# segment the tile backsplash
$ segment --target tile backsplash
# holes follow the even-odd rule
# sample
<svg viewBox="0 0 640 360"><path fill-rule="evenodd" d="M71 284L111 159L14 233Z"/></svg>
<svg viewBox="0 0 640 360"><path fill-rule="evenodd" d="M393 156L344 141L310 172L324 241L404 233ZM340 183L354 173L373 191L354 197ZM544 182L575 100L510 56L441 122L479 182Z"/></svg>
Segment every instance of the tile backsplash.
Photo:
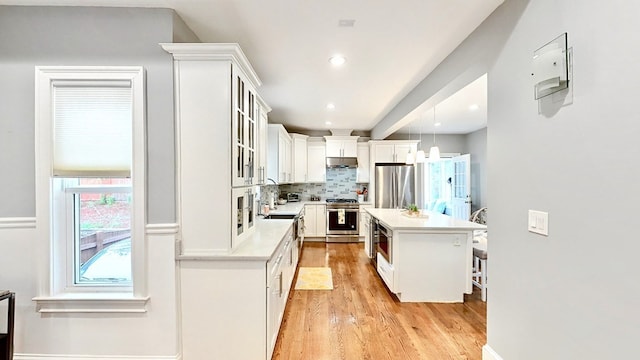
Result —
<svg viewBox="0 0 640 360"><path fill-rule="evenodd" d="M318 196L323 200L327 198L346 198L357 199L356 189L368 188L368 184L356 184L357 178L357 169L353 168L326 168L326 183L312 183L290 184L284 184L277 187L273 185L262 186L261 200L265 202L268 198L268 193L278 191L284 197L288 193L292 192L301 194L302 200L309 200L312 195Z"/></svg>

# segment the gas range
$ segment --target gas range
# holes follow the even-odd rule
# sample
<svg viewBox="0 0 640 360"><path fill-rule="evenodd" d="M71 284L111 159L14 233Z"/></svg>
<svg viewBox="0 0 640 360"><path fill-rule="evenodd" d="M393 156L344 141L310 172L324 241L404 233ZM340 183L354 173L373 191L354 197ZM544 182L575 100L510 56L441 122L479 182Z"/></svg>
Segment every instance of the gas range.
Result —
<svg viewBox="0 0 640 360"><path fill-rule="evenodd" d="M329 198L331 199L326 199L327 207L327 208L340 209L355 209L359 208L359 205L356 199L342 198Z"/></svg>

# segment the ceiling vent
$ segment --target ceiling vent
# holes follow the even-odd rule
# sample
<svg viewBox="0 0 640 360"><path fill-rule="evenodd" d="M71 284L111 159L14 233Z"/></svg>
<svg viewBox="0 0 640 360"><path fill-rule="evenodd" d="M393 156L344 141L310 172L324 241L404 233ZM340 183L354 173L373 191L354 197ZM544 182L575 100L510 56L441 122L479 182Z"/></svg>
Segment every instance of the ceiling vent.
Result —
<svg viewBox="0 0 640 360"><path fill-rule="evenodd" d="M339 27L354 27L355 21L355 19L340 19L338 23Z"/></svg>

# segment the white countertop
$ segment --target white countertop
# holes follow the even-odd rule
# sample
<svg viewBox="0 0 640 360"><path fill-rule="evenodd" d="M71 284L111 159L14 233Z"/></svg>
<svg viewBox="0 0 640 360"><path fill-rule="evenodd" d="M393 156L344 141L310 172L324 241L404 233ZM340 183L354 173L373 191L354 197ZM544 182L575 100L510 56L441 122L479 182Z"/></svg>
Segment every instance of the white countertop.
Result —
<svg viewBox="0 0 640 360"><path fill-rule="evenodd" d="M292 225L294 219L271 219L265 220L261 215L256 218L255 230L236 248L232 252L208 255L179 255L176 259L181 260L216 261L267 261L271 258Z"/></svg>
<svg viewBox="0 0 640 360"><path fill-rule="evenodd" d="M402 214L404 210L396 209L366 208L366 211L385 225L393 230L479 230L486 229L487 226L471 222L454 218L453 217L425 210L426 218L416 217L409 217Z"/></svg>
<svg viewBox="0 0 640 360"><path fill-rule="evenodd" d="M293 219L270 219L266 220L258 215L255 231L251 234L242 242L238 248L226 256L229 260L261 260L268 261L273 255L289 229L293 223Z"/></svg>
<svg viewBox="0 0 640 360"><path fill-rule="evenodd" d="M282 214L284 215L295 214L297 215L303 209L304 205L307 202L287 202L286 204L282 205L276 205L276 209L271 209L269 210L269 214ZM317 203L319 202L315 202L313 203Z"/></svg>
<svg viewBox="0 0 640 360"><path fill-rule="evenodd" d="M222 254L199 256L182 255L178 256L178 260L199 260L222 261L268 261L272 256L289 229L293 223L293 219L263 219L263 216L257 216L256 221L255 230L234 250L226 254ZM315 205L326 205L326 200L312 201L290 202L283 205L276 205L276 208L269 211L269 214L280 215L296 215L300 213L306 204Z"/></svg>

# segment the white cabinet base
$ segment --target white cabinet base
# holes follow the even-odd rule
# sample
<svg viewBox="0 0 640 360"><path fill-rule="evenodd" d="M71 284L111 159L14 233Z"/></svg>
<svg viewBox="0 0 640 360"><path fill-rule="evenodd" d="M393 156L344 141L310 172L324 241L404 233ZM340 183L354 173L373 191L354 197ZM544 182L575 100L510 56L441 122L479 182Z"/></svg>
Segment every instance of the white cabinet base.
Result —
<svg viewBox="0 0 640 360"><path fill-rule="evenodd" d="M471 275L469 267L471 260L468 252L471 239L469 239L467 233L422 233L400 232L397 236L394 230L394 282L395 292L401 302L420 302L459 303L464 301L464 294L469 293L467 284L470 280L467 272Z"/></svg>
<svg viewBox="0 0 640 360"><path fill-rule="evenodd" d="M377 271L380 276L390 291L395 293L394 280L395 271L393 266L387 262L383 256L379 253L377 253Z"/></svg>

